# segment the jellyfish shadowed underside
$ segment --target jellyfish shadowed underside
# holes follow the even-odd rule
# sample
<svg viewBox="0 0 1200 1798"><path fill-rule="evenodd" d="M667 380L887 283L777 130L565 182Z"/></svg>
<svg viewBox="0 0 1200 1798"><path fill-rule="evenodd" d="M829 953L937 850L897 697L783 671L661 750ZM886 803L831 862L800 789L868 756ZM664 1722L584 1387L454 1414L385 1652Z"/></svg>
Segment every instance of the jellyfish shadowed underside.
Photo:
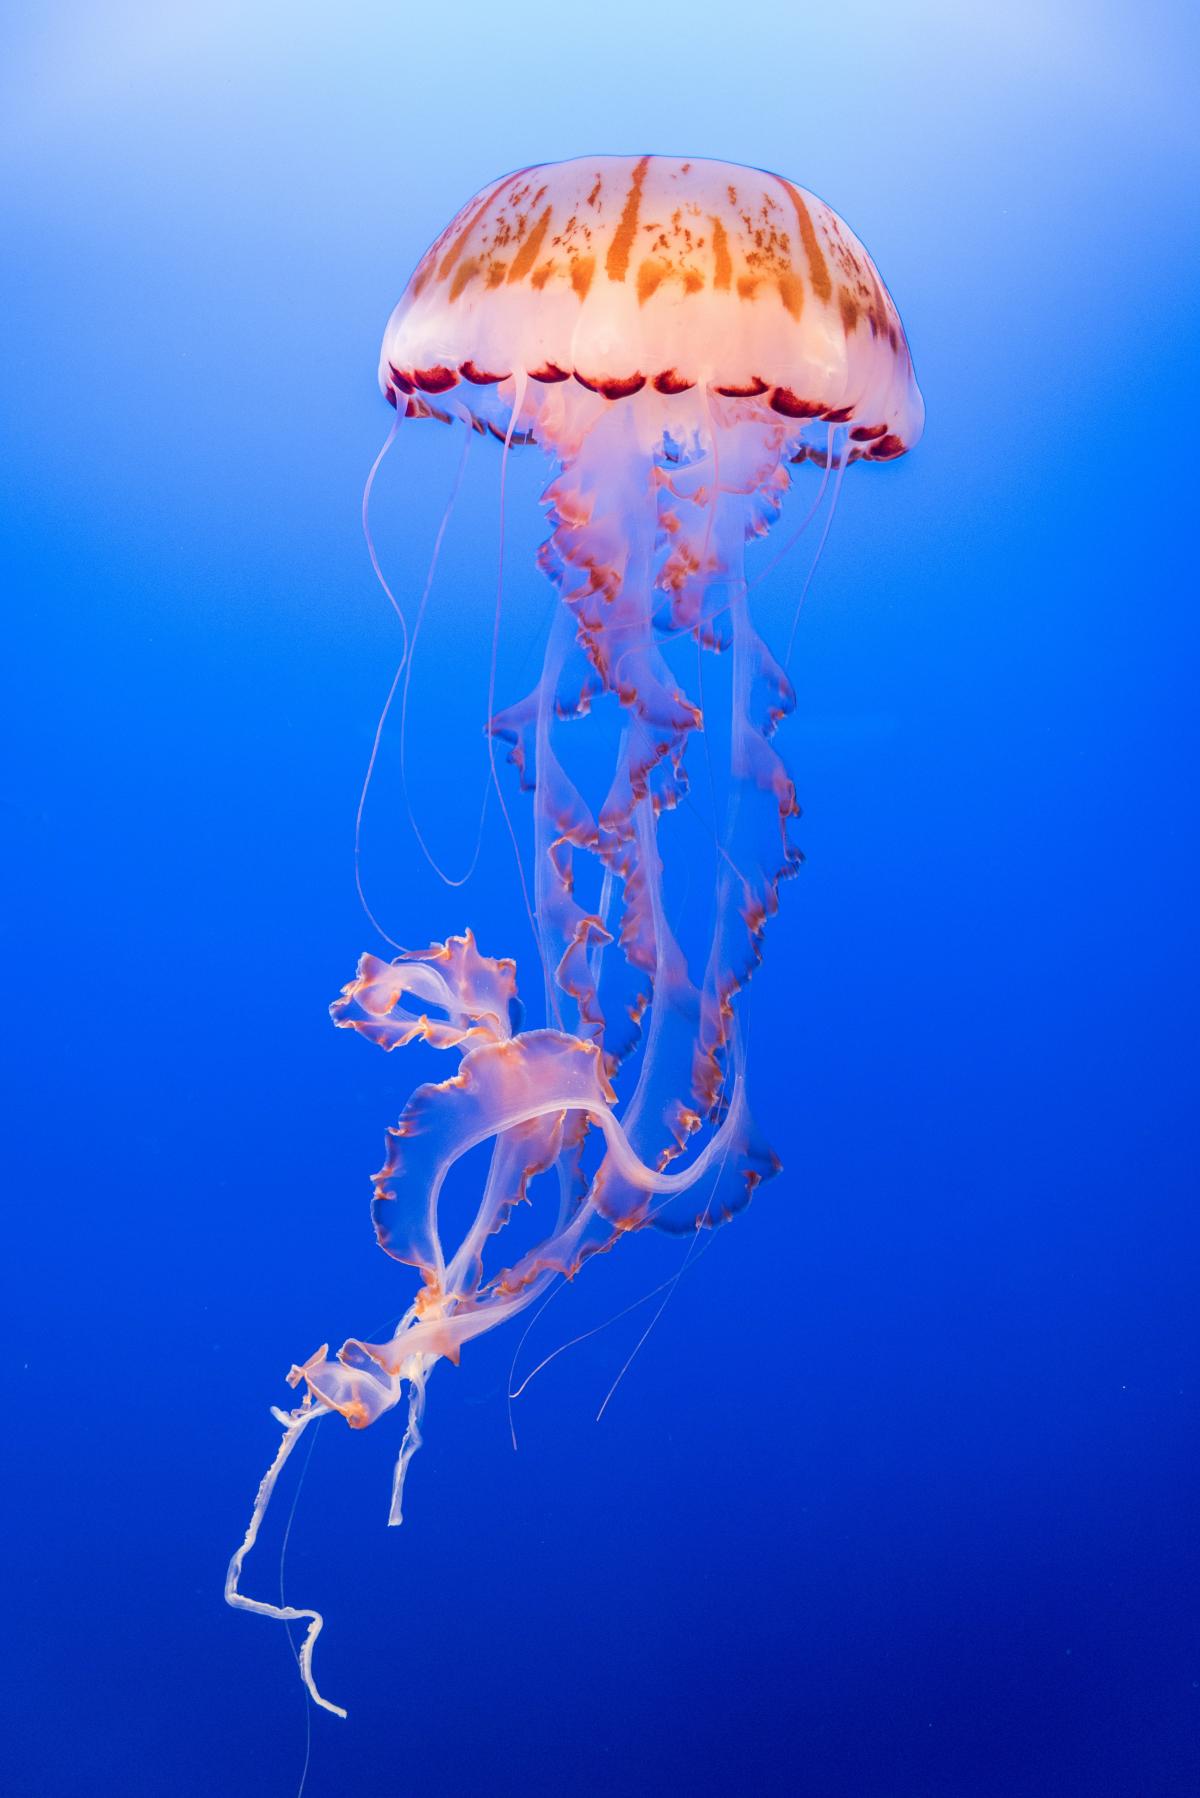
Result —
<svg viewBox="0 0 1200 1798"><path fill-rule="evenodd" d="M757 964L782 881L797 869L795 788L773 738L795 702L786 667L758 633L749 604L745 549L775 523L798 463L815 462L835 492L848 463L894 461L919 439L925 415L900 317L865 248L828 206L783 178L727 163L648 156L580 159L509 174L471 199L421 259L385 330L379 384L400 419L453 421L503 444L536 443L554 461L540 565L559 593L534 690L490 713L492 771L500 744L533 808L532 861L520 873L540 960L544 1026L519 1030L515 963L482 954L471 931L388 962L367 954L332 1009L334 1021L389 1052L419 1040L448 1055L450 1077L415 1089L392 1128L372 1207L380 1247L421 1276L417 1292L390 1340L319 1348L287 1376L300 1404L273 1412L285 1432L226 1580L231 1605L307 1626L299 1659L308 1693L326 1709L311 1667L321 1614L245 1595L239 1581L281 1470L304 1429L330 1411L362 1429L403 1402L407 1418L396 1466L389 1521L400 1523L405 1472L420 1437L429 1374L628 1233L649 1226L689 1236L732 1217L779 1165L750 1118L739 995ZM712 802L711 864L700 952L681 944L671 898L672 814L686 805L699 758ZM453 1164L483 1143L491 1160L462 1240L444 1240L438 1205ZM546 1218L536 1242L506 1264L497 1255L509 1215L535 1188Z"/></svg>

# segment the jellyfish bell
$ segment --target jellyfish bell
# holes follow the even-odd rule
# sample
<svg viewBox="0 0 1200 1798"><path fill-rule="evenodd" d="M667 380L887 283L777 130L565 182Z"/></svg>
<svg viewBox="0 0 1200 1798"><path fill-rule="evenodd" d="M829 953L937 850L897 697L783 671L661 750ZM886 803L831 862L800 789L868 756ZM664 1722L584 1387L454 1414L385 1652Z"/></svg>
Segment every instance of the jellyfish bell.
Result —
<svg viewBox="0 0 1200 1798"><path fill-rule="evenodd" d="M584 158L522 170L484 188L464 206L422 258L386 325L379 366L380 387L394 405L425 394L483 426L527 432L552 449L577 441L610 401L632 400L643 438L703 428L707 404L737 399L740 419L755 417L796 444L822 449L829 421L846 425L852 459L891 460L917 443L925 414L899 314L866 249L840 217L815 196L781 177L723 162L644 156Z"/></svg>
<svg viewBox="0 0 1200 1798"><path fill-rule="evenodd" d="M557 464L543 496L551 528L538 563L559 592L534 689L491 712L489 744L505 746L533 812L531 879L522 868L545 1003L542 1027L525 1027L514 961L484 956L470 931L388 962L368 953L332 1008L334 1022L388 1052L419 1041L458 1060L450 1077L417 1087L402 1108L374 1183L372 1214L380 1247L419 1276L420 1287L388 1341L322 1346L287 1375L300 1404L274 1413L285 1431L226 1579L229 1602L262 1615L308 1623L299 1665L312 1699L330 1709L311 1673L320 1613L247 1597L239 1582L277 1480L300 1434L320 1415L363 1429L408 1398L389 1521L399 1523L406 1468L419 1442L429 1373L631 1232L650 1227L697 1238L738 1211L780 1165L749 1113L740 994L757 966L782 882L798 870L796 789L774 738L796 702L787 671L751 617L745 548L775 522L795 464L812 461L840 478L850 462L892 462L919 440L925 415L900 317L865 248L828 206L783 178L726 163L647 156L585 158L508 174L471 199L421 259L386 327L379 369L382 391L403 418L455 420L504 443L536 442ZM698 926L686 941L665 873L682 859L667 817L687 806L697 739L709 764L708 879ZM490 1142L490 1165L458 1241L441 1198L464 1156ZM533 1244L504 1260L505 1223L536 1190L540 1212ZM727 655L722 718L699 672L707 655ZM591 744L590 786L563 747L573 730Z"/></svg>

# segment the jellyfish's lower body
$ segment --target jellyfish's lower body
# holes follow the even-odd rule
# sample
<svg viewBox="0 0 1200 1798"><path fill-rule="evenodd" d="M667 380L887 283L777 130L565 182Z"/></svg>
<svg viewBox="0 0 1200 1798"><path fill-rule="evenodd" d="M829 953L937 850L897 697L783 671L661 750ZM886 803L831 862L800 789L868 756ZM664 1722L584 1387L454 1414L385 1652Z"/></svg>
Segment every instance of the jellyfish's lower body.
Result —
<svg viewBox="0 0 1200 1798"><path fill-rule="evenodd" d="M315 1686L312 1664L321 1613L244 1596L240 1576L281 1473L303 1431L329 1411L362 1429L407 1398L408 1418L396 1465L389 1521L400 1523L407 1465L419 1445L428 1377L440 1359L457 1363L465 1343L511 1318L624 1234L650 1224L688 1234L731 1215L779 1164L755 1135L746 1106L735 998L758 961L761 933L799 856L787 832L797 810L792 782L770 738L794 702L790 684L750 621L743 551L774 517L794 442L779 417L740 416L745 403L697 397L688 441L671 440L652 414L557 387L536 421L564 465L548 492L553 530L540 560L562 596L535 691L491 720L534 800L532 915L551 1028L512 1034L515 967L480 955L470 934L387 963L367 955L334 1008L335 1021L390 1051L418 1039L462 1057L451 1079L417 1088L390 1133L386 1162L375 1179L374 1220L380 1246L421 1273L422 1289L388 1342L347 1341L333 1358L324 1347L288 1376L306 1395L296 1410L274 1412L285 1431L226 1579L230 1604L306 1628L298 1662L312 1700L342 1716ZM728 762L722 774L722 816L710 819L711 895L699 955L685 953L670 922L659 836L661 819L688 798L688 744L707 729L701 688L690 699L669 651L729 652ZM445 1177L468 1150L491 1141L491 1162L473 1219L459 1243L446 1245L438 1217ZM499 1231L542 1178L557 1186L557 1213L511 1266L488 1268ZM616 755L598 757L604 786L589 800L569 775L564 735L586 718L608 720ZM617 1118L615 1078L630 1084Z"/></svg>

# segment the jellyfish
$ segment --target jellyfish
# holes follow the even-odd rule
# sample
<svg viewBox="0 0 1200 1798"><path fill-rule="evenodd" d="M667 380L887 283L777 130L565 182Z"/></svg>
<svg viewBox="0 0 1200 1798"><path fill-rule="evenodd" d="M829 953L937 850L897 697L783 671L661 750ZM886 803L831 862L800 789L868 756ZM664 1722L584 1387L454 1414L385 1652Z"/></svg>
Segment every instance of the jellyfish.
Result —
<svg viewBox="0 0 1200 1798"><path fill-rule="evenodd" d="M341 1716L313 1678L321 1613L244 1594L241 1575L281 1471L304 1429L332 1412L359 1430L401 1405L405 1412L388 1520L401 1522L406 1469L419 1444L430 1374L631 1233L649 1227L695 1239L733 1216L780 1166L749 1111L743 999L784 881L798 870L796 787L774 738L796 703L783 644L768 646L752 615L746 551L775 524L798 466L814 463L834 495L849 464L893 462L919 440L925 414L900 316L866 249L829 206L785 178L724 162L649 156L582 158L510 173L473 196L421 258L384 331L378 382L398 420L455 422L504 446L538 445L552 463L540 566L559 593L533 691L488 708L492 776L520 785L532 809L532 856L520 871L542 990L543 1022L524 1028L514 960L484 955L472 929L388 961L367 953L331 1010L335 1024L390 1052L421 1041L451 1061L448 1078L416 1087L391 1127L371 1206L379 1246L420 1280L390 1338L319 1347L286 1376L300 1402L272 1410L284 1433L226 1577L232 1605L305 1627L298 1666L312 1700ZM671 816L692 809L695 781L707 787L709 832L699 948L679 932L678 861L695 855L672 844ZM491 1157L462 1240L445 1239L440 1201L459 1161L488 1143ZM504 1226L526 1201L540 1209L534 1244L504 1260Z"/></svg>

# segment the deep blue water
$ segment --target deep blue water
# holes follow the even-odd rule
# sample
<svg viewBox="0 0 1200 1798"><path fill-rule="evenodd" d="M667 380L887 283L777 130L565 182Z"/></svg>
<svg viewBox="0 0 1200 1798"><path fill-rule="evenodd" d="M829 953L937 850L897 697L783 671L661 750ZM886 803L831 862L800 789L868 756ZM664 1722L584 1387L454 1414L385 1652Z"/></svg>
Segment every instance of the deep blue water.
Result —
<svg viewBox="0 0 1200 1798"><path fill-rule="evenodd" d="M807 862L772 929L754 997L754 1104L786 1170L689 1270L599 1425L593 1414L644 1325L639 1310L554 1361L519 1402L513 1455L503 1393L515 1341L500 1332L436 1374L402 1530L385 1528L395 1418L360 1436L322 1423L290 1533L288 1594L326 1611L318 1674L350 1721L315 1715L307 1794L805 1794L818 1798L1179 1798L1200 1790L1200 1642L1197 1629L1196 726L1197 30L1184 4L810 9L605 5L598 19L518 0L506 9L51 5L7 21L1 82L5 629L2 786L6 975L2 1791L23 1794L294 1794L305 1752L304 1698L280 1627L225 1608L223 1572L278 1434L267 1414L292 1359L395 1319L412 1281L373 1246L366 1177L416 1071L329 1027L325 1007L374 939L353 889L353 807L398 641L358 532L362 478L391 421L373 382L381 326L420 251L470 192L503 169L595 149L687 151L780 169L831 201L870 246L904 314L929 412L924 443L895 467L852 469L798 638L799 717L789 728ZM415 794L452 855L478 802L500 459L480 445L451 532L416 701ZM408 941L473 926L492 953L528 954L512 865L495 815L473 885L447 894L415 854L386 774L367 820L363 870L379 912ZM403 432L376 491L379 552L398 592L418 590L456 457L448 431ZM680 1248L637 1238L590 1268L530 1336L532 1358L625 1307L677 1266ZM533 568L540 469L511 463L505 679L527 665L552 595ZM246 1582L270 1594L293 1480ZM800 562L780 571L765 616L784 618Z"/></svg>

